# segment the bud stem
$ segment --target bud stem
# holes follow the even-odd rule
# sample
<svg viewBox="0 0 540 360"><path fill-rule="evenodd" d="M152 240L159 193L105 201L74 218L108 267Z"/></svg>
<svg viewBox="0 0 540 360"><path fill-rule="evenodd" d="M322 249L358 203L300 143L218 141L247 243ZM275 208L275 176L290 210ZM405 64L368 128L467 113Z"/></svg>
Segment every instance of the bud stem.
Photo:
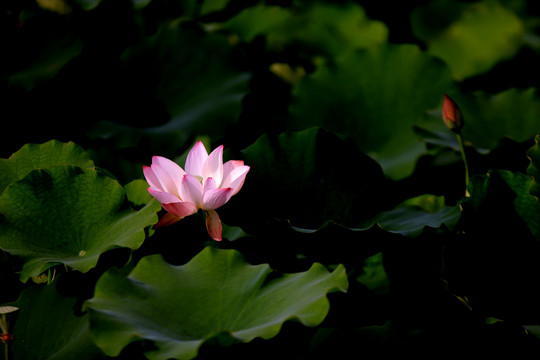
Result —
<svg viewBox="0 0 540 360"><path fill-rule="evenodd" d="M460 133L456 133L456 136L459 147L464 165L465 175L465 194L468 198L470 195L468 191L469 177L469 172L468 165L466 157L464 145L462 137Z"/></svg>

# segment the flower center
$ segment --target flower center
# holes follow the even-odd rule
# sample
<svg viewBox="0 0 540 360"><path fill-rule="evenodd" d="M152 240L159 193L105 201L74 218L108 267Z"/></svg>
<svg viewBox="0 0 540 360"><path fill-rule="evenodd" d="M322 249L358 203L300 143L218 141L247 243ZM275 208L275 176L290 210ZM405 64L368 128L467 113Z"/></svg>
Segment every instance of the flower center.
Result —
<svg viewBox="0 0 540 360"><path fill-rule="evenodd" d="M193 176L199 180L202 185L203 182L203 177L202 176L194 175Z"/></svg>

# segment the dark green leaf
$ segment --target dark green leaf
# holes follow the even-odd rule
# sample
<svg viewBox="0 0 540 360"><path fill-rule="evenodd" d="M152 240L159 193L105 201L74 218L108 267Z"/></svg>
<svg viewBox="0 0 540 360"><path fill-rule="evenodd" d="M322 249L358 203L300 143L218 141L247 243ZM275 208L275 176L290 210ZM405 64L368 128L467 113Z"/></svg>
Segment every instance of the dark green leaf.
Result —
<svg viewBox="0 0 540 360"><path fill-rule="evenodd" d="M56 290L56 284L47 286L33 286L26 289L22 292L20 297L14 305L19 308L13 330L15 339L11 345L12 359L39 360L94 360L103 358L101 351L94 343L91 336L88 315L77 316L75 313L76 299L61 296Z"/></svg>
<svg viewBox="0 0 540 360"><path fill-rule="evenodd" d="M539 147L540 139L540 135L535 136L535 145L527 152L531 162L527 170L528 175L532 176L532 180L530 188L530 193L538 199L540 198L540 145Z"/></svg>
<svg viewBox="0 0 540 360"><path fill-rule="evenodd" d="M343 228L353 232L360 232L368 230L375 225L388 232L410 237L415 237L420 235L424 232L425 228L440 229L443 225L449 229L453 229L462 215L458 206L448 206L444 205L444 199L431 195L426 195L404 201L404 202L394 209L381 212L370 221L365 222L362 227L357 228L343 227ZM308 229L291 226L293 229L302 233L311 234L337 225L329 222L317 229Z"/></svg>
<svg viewBox="0 0 540 360"><path fill-rule="evenodd" d="M321 129L314 128L299 132L289 132L276 136L264 135L243 151L245 163L251 167L246 183L235 201L236 206L246 209L257 208L255 212L241 213L248 226L263 222L270 218L289 219L293 225L301 227L318 227L329 220L352 226L357 226L375 215L385 204L383 188L386 180L379 165L372 159L360 151L351 139L344 139ZM265 206L259 205L261 195L264 196Z"/></svg>
<svg viewBox="0 0 540 360"><path fill-rule="evenodd" d="M83 49L83 43L79 37L72 33L52 34L43 44L26 44L26 46L33 45L40 52L31 53L33 56L32 61L24 68L19 71L12 74L8 77L8 85L14 89L28 91L52 79L73 59L80 55ZM64 4L60 4L59 7L68 7ZM41 33L40 36L45 36ZM28 59L23 60L28 62ZM48 24L41 26L47 26Z"/></svg>
<svg viewBox="0 0 540 360"><path fill-rule="evenodd" d="M381 252L376 254L365 259L365 261L362 274L356 279L363 284L372 291L377 294L387 293L389 286L389 281L388 277L384 268L383 259L383 253Z"/></svg>
<svg viewBox="0 0 540 360"><path fill-rule="evenodd" d="M312 75L304 77L294 89L294 101L291 107L293 118L291 124L292 129L301 129L313 126L320 126L332 131L350 136L356 141L361 150L373 156L382 166L386 174L393 178L398 179L410 175L419 156L425 153L425 144L419 141L413 130L415 125L420 125L427 121L442 121L425 118L425 112L441 105L443 96L452 86L451 74L447 68L438 61L428 56L415 46L386 44L367 50L357 52L341 58L334 66L321 64Z"/></svg>
<svg viewBox="0 0 540 360"><path fill-rule="evenodd" d="M162 151L174 154L185 146L185 142L194 136L207 135L216 138L222 136L225 129L235 123L242 110L242 100L247 92L251 74L237 69L233 63L233 48L226 38L217 34L207 34L193 29L180 21L162 26L155 35L147 37L122 55L123 69L128 77L137 74L137 81L133 81L133 96L142 96L146 102L162 104L167 113L168 119L164 124L139 127L107 121L99 123L92 131L93 136L114 139L118 147L136 146L141 140L157 144ZM147 119L149 124L156 124L156 119Z"/></svg>
<svg viewBox="0 0 540 360"><path fill-rule="evenodd" d="M530 189L532 180L531 177L521 173L513 173L509 171L501 170L497 171L491 171L485 176L478 176L470 183L469 190L472 196L464 200L465 204L470 205L476 211L482 211L486 205L494 201L498 202L499 213L501 207L505 207L505 213L508 220L507 224L498 224L498 226L511 226L515 227L515 232L519 231L520 222L525 225L528 230L536 239L540 239L540 205L537 199L530 193ZM514 219L516 214L519 218L519 220ZM498 214L498 216L504 216L504 214Z"/></svg>

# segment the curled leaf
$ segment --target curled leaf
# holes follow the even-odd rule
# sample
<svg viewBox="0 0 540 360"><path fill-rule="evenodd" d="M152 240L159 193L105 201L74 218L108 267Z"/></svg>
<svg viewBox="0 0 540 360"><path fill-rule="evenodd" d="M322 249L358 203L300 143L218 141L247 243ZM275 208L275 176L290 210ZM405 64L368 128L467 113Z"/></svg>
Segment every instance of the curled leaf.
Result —
<svg viewBox="0 0 540 360"><path fill-rule="evenodd" d="M268 339L277 335L286 320L296 320L307 326L315 326L321 323L329 309L329 302L326 296L329 292L347 290L348 282L344 267L340 266L331 273L323 266L316 263L306 272L290 274L274 274L268 265L250 265L237 250L224 250L208 247L183 266L174 266L166 263L160 255L154 255L143 258L127 278L114 269L104 274L97 284L94 297L86 303L91 318L93 335L97 345L108 355L116 356L131 342L142 339L153 341L157 349L146 354L149 359L191 359L197 355L199 347L206 341L219 335L233 341L248 342L258 337Z"/></svg>

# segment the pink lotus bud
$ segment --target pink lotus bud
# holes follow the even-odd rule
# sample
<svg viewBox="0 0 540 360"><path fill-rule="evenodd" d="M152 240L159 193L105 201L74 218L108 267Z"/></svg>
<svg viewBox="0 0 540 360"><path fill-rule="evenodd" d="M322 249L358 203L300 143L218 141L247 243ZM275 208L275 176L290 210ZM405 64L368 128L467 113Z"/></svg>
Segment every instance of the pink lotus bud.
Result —
<svg viewBox="0 0 540 360"><path fill-rule="evenodd" d="M168 213L158 224L165 226L173 223L202 209L206 215L206 223L209 235L215 240L221 240L222 228L220 218L215 210L222 206L241 189L250 167L245 165L242 160L231 160L223 164L223 145L208 154L202 142L198 141L191 150L188 155L185 166L185 170L171 160L155 155L152 160L152 165L143 167L145 177L150 186L148 190L153 197L157 199Z"/></svg>
<svg viewBox="0 0 540 360"><path fill-rule="evenodd" d="M459 107L449 96L445 94L444 96L442 114L443 120L448 128L452 131L456 133L460 133L462 128L464 124L463 115Z"/></svg>

